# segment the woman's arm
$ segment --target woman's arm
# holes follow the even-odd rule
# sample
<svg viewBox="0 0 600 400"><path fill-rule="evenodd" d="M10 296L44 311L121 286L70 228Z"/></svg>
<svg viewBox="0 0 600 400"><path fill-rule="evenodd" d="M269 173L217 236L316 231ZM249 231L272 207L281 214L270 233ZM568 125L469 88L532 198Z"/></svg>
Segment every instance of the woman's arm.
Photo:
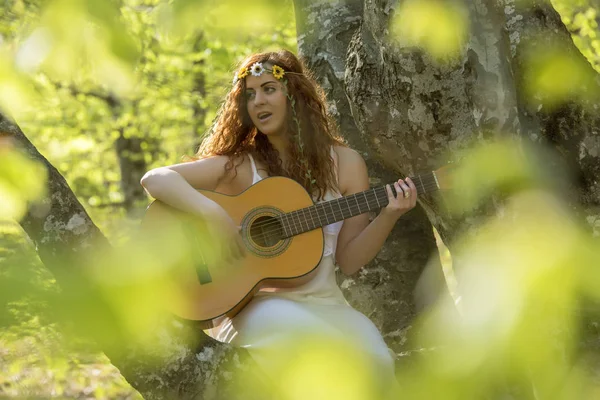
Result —
<svg viewBox="0 0 600 400"><path fill-rule="evenodd" d="M241 237L238 233L238 228L230 217L220 205L197 191L197 189L214 190L225 175L225 165L229 159L225 156L216 156L192 162L157 168L147 172L141 180L141 184L152 197L185 212L202 216L208 223L212 233L207 240L212 240L215 246L221 247L224 258L241 256L244 252L244 248Z"/></svg>
<svg viewBox="0 0 600 400"><path fill-rule="evenodd" d="M394 184L399 198L394 198L388 186L388 197L389 203L370 224L368 214L362 214L346 220L338 238L338 244L336 254L336 261L345 275L352 275L374 258L381 248L398 219L405 213L415 206L417 193L413 183L408 178L406 183L400 180ZM339 170L340 188L345 196L364 191L369 189L369 183L367 169L363 159L357 152L347 148L338 152L339 156ZM402 196L403 189L408 191L410 187L411 196L407 199Z"/></svg>
<svg viewBox="0 0 600 400"><path fill-rule="evenodd" d="M225 165L228 160L226 156L216 156L192 162L157 168L147 172L142 178L140 183L152 197L183 211L199 215L208 216L216 211L217 204L196 190L199 189L214 190L224 175Z"/></svg>

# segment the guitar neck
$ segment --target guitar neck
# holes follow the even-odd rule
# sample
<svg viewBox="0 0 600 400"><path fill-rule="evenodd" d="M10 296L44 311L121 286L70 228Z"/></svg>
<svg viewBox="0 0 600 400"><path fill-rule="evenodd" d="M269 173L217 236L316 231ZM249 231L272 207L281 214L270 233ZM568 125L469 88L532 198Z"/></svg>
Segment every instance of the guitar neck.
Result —
<svg viewBox="0 0 600 400"><path fill-rule="evenodd" d="M386 186L374 188L361 192L329 201L319 203L309 207L282 214L279 218L284 232L284 237L290 237L306 232L371 211L376 211L388 205L389 204ZM434 171L411 178L415 184L418 195L433 192L440 188ZM391 184L392 192L396 195L393 184Z"/></svg>

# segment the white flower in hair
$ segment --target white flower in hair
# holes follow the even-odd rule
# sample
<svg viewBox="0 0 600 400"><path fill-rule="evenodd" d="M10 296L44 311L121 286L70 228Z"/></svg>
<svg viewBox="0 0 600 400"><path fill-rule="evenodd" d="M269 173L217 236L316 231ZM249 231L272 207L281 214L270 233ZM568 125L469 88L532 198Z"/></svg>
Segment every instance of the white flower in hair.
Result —
<svg viewBox="0 0 600 400"><path fill-rule="evenodd" d="M238 79L237 71L234 75L232 84L235 85L237 83Z"/></svg>
<svg viewBox="0 0 600 400"><path fill-rule="evenodd" d="M265 70L262 64L263 63L258 62L256 63L255 63L251 66L250 70L253 76L260 76Z"/></svg>

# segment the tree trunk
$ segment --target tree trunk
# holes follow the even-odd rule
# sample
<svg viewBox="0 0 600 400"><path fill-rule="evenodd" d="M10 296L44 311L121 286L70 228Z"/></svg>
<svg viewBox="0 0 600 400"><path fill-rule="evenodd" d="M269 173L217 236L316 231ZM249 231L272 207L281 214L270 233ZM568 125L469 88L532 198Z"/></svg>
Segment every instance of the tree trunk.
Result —
<svg viewBox="0 0 600 400"><path fill-rule="evenodd" d="M141 146L142 138L136 137L128 137L125 133L126 127L118 127L119 136L115 141L114 145L119 164L120 174L120 186L124 198L123 205L129 214L136 209L135 205L148 200L147 199L145 192L139 183L142 177L147 170L144 154ZM123 105L121 101L110 94L106 100L112 112L115 122L122 110ZM137 107L137 100L129 105L135 108Z"/></svg>
<svg viewBox="0 0 600 400"><path fill-rule="evenodd" d="M374 321L382 333L389 347L397 354L410 354L406 336L418 311L433 302L440 295L449 296L443 273L432 227L423 209L419 206L400 219L378 256L359 273L351 277L344 277L338 273L338 281L350 303ZM345 76L348 61L347 52L352 39L364 25L365 2L356 0L315 2L306 0L295 0L297 22L299 50L308 67L314 72L320 84L326 91L329 109L336 118L342 135L352 147L364 157L368 167L371 186L379 186L410 175L414 170L400 166L401 153L397 152L390 157L398 159L387 166L367 141L368 135L378 137L386 132L382 126L364 127L352 115L351 104L346 94L348 82ZM378 86L380 82L362 80L360 84ZM432 165L423 163L419 172L430 170ZM380 89L394 92L394 86ZM366 99L363 104L373 104L373 100ZM423 284L427 287L427 291L419 290ZM380 115L373 119L378 120L384 116ZM421 276L423 280L419 286Z"/></svg>
<svg viewBox="0 0 600 400"><path fill-rule="evenodd" d="M136 203L142 202L147 200L146 194L139 183L140 179L147 170L147 167L141 145L142 138L128 137L124 132L126 127L118 126L119 137L114 141L115 151L119 163L120 175L120 185L124 200L121 205L129 212L134 211ZM73 96L82 95L98 98L105 102L111 111L115 124L121 114L125 104L112 93L105 93L101 91L82 91L73 85L68 86L58 83L56 87L63 88L67 88ZM138 102L136 101L127 105L134 108L137 108Z"/></svg>
<svg viewBox="0 0 600 400"><path fill-rule="evenodd" d="M548 43L559 43L592 69L575 47L559 16L547 1L533 1L527 8L517 8L514 1L478 0L466 3L471 14L471 35L461 54L461 61L453 66L437 66L423 53L410 48L400 48L390 44L387 29L396 7L383 0L366 3L363 22L355 32L349 46L346 61L346 91L360 134L374 154L389 168L412 173L437 167L440 160L448 157L448 148L458 156L475 143L507 135L514 135L529 140L551 144L561 156L582 178L579 182L580 197L577 202L597 221L600 192L598 188L599 164L597 160L597 113L588 111L598 106L569 103L554 110L540 99L537 105L525 99L524 88L526 78L522 57L530 55L529 44L535 43L541 48ZM450 241L454 238L456 225L465 221L452 221L442 210L431 208L428 202L423 201L436 228ZM547 42L533 42L540 33Z"/></svg>
<svg viewBox="0 0 600 400"><path fill-rule="evenodd" d="M206 99L206 87L205 64L205 59L197 59L193 61L193 85L192 92L195 96L195 101L193 105L193 134L191 139L195 146L199 146L204 133L203 130L205 127L205 120L207 112L205 105ZM194 43L193 50L197 57L207 45L205 39L204 32L199 32L196 37Z"/></svg>
<svg viewBox="0 0 600 400"><path fill-rule="evenodd" d="M426 53L394 44L389 35L390 22L404 1L376 0L362 3L358 1L311 2L296 0L300 48L327 91L345 137L364 154L374 177L385 171L403 176L437 168L443 162L457 160L473 145L508 136L549 145L563 165L568 165L575 173L574 192L570 205L590 224L590 234L598 235L600 224L598 205L600 198L598 120L598 95L585 102L568 102L554 109L550 100L541 96L533 104L526 96L524 87L529 83L524 64L531 51L541 50L557 43L577 58L590 74L596 74L574 45L567 30L549 1L516 2L511 0L479 0L462 2L469 11L471 34L461 52L457 63L441 65L434 62ZM387 288L377 288L381 298L391 300L395 297L410 305L410 294L427 256L436 252L426 222L418 210L402 218L399 224L413 224L418 232L398 229L389 239L417 252L417 257L394 248L395 256L382 264L379 259L389 251L389 241L376 262L388 271L384 283L400 279L405 283L399 296ZM500 212L501 203L491 202L467 218L451 216L445 208L443 201L435 202L433 196L421 196L419 203L430 221L451 247L460 233L476 232L479 219ZM410 306L403 309L404 318L389 315L375 318L393 349L400 349L390 338L390 329L404 329L414 314ZM585 341L598 346L597 332L591 329L593 337ZM375 300L355 305L360 309L377 304ZM382 320L394 320L395 327L383 326ZM561 174L558 163L549 167ZM598 93L597 84L586 90ZM411 277L401 275L406 270L413 271ZM460 260L454 260L456 268L460 269ZM347 295L352 299L354 286ZM367 272L360 279L373 276ZM382 169L375 167L380 161Z"/></svg>
<svg viewBox="0 0 600 400"><path fill-rule="evenodd" d="M78 315L91 326L78 328L89 335L107 355L129 383L147 399L182 398L221 399L235 399L238 394L233 392L229 384L232 374L239 375L244 373L239 362L247 357L245 352L213 340L204 334L200 329L171 318L163 321L154 329L155 345L150 352L147 347L142 348L129 337L121 334L118 341L107 341L95 333L96 328L104 332L112 330L118 331L121 327L114 323L109 309L102 307L92 295L94 288L87 283L85 270L93 261L94 254L109 254L112 250L110 244L94 224L61 175L33 146L15 123L0 113L0 131L9 137L32 159L45 165L49 175L47 195L36 204L30 205L27 215L19 222L34 243L41 260L54 275L62 290L63 301L69 305L69 311L80 312L70 315L76 325ZM92 310L96 313L93 320L87 314ZM247 398L245 393L239 398Z"/></svg>
<svg viewBox="0 0 600 400"><path fill-rule="evenodd" d="M123 133L123 129L119 129L120 134L115 143L116 154L118 158L121 175L121 187L124 197L124 206L126 210L132 211L136 203L147 200L146 195L142 187L139 183L147 168L142 148L141 147L142 139L137 137L126 138Z"/></svg>

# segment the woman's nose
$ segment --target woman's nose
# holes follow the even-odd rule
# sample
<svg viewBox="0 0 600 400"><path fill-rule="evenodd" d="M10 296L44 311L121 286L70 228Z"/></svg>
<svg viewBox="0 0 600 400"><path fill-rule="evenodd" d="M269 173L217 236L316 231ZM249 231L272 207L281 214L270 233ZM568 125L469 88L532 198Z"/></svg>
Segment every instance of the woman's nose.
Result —
<svg viewBox="0 0 600 400"><path fill-rule="evenodd" d="M263 93L258 92L255 94L254 103L257 104L263 104L265 101L265 97Z"/></svg>

